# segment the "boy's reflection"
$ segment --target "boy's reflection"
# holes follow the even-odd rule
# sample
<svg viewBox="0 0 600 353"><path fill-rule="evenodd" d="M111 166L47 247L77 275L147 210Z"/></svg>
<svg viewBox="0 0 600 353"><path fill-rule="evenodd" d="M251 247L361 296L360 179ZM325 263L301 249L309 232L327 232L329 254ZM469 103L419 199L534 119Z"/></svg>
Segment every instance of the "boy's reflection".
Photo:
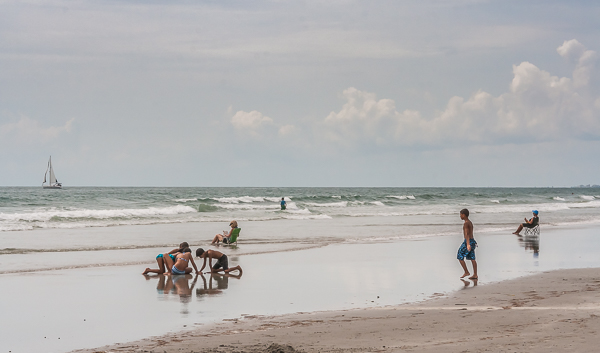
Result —
<svg viewBox="0 0 600 353"><path fill-rule="evenodd" d="M202 278L203 282L203 288L196 288L196 297L202 297L206 295L212 295L221 294L224 290L228 288L229 278L231 277L239 279L242 275L241 274L235 275L231 274L211 273L208 282L204 274L199 274ZM216 288L213 287L213 278L216 283Z"/></svg>
<svg viewBox="0 0 600 353"><path fill-rule="evenodd" d="M526 235L522 237L518 237L520 245L526 249L524 250L532 250L533 254L533 255L536 259L539 255L539 247L540 243L539 235Z"/></svg>

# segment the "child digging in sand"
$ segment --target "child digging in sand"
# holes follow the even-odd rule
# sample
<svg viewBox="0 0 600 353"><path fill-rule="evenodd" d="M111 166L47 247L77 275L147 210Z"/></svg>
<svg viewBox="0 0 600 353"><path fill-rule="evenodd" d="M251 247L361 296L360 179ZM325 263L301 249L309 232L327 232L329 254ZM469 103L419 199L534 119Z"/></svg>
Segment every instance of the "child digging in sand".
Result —
<svg viewBox="0 0 600 353"><path fill-rule="evenodd" d="M465 256L467 260L471 260L473 268L473 276L469 277L469 279L478 279L477 268L477 264L475 254L475 249L477 244L473 237L473 225L469 218L469 213L468 209L462 209L460 212L460 218L464 221L463 228L464 241L461 245L458 250L457 258L459 261L465 273L460 277L463 278L470 275L464 260Z"/></svg>
<svg viewBox="0 0 600 353"><path fill-rule="evenodd" d="M208 259L208 265L211 273L217 273L221 271L227 274L232 271L238 270L240 275L242 274L242 269L239 265L231 268L229 268L228 259L227 255L215 250L209 250L205 251L201 248L198 248L196 252L196 256L204 259L203 265L199 272L202 272L206 266ZM217 259L213 266L212 259Z"/></svg>

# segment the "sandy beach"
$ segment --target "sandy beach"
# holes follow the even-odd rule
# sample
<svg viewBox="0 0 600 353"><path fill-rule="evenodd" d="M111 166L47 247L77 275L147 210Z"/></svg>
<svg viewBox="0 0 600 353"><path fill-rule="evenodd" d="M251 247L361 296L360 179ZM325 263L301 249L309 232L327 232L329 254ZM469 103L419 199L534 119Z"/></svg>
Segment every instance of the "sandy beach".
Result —
<svg viewBox="0 0 600 353"><path fill-rule="evenodd" d="M517 352L587 352L596 351L600 338L596 333L600 328L600 268L557 270L483 286L469 286L447 297L435 298L420 303L378 308L296 314L281 316L247 316L237 320L229 320L190 332L161 336L135 342L76 352L81 353L104 352L239 352L280 351L331 352Z"/></svg>

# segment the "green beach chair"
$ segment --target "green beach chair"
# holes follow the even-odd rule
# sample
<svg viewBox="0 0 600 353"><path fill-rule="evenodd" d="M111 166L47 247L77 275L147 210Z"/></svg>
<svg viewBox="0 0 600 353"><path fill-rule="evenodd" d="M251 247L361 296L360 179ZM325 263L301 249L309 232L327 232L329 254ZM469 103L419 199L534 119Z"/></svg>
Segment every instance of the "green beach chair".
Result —
<svg viewBox="0 0 600 353"><path fill-rule="evenodd" d="M241 228L234 228L232 231L231 236L227 244L225 245L237 244L237 239L238 239Z"/></svg>

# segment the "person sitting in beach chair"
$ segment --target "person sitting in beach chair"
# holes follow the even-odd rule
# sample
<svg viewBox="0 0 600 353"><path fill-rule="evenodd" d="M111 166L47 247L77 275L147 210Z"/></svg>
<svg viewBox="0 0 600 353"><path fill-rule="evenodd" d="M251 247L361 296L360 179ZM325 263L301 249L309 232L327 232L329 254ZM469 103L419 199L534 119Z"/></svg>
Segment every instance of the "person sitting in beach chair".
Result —
<svg viewBox="0 0 600 353"><path fill-rule="evenodd" d="M229 268L228 263L228 259L227 255L215 250L209 250L205 251L201 248L196 249L196 256L204 259L200 272L205 268L208 260L209 267L211 271L209 273L217 273L221 271L228 273L232 271L238 270L240 275L242 274L242 269L239 265L231 268ZM214 266L212 263L212 259L216 259Z"/></svg>
<svg viewBox="0 0 600 353"><path fill-rule="evenodd" d="M193 271L189 266L190 261L197 275L199 272L193 258L191 250L188 246L179 253L179 252L175 254L176 259L175 263L169 256L163 256L168 271L163 274L167 275L178 275L189 274Z"/></svg>
<svg viewBox="0 0 600 353"><path fill-rule="evenodd" d="M525 223L520 224L518 228L513 234L518 235L520 236L520 232L525 228L535 228L539 223L538 211L537 210L532 210L533 215L534 216L530 219L525 218Z"/></svg>
<svg viewBox="0 0 600 353"><path fill-rule="evenodd" d="M238 226L237 222L234 220L230 222L230 225L231 229L227 235L225 230L223 234L219 234L215 235L211 244L219 244L217 243L222 242L225 244L232 244L237 242L237 239L241 230Z"/></svg>
<svg viewBox="0 0 600 353"><path fill-rule="evenodd" d="M158 265L158 269L154 269L146 268L144 272L142 273L145 275L149 273L163 274L165 271L165 265L164 258L163 258L165 254L159 254L156 256L156 260ZM176 261L174 253L175 254L182 251L184 248L188 248L189 246L187 242L182 242L179 246L179 248L171 250L170 252L166 253L172 260L174 262Z"/></svg>

